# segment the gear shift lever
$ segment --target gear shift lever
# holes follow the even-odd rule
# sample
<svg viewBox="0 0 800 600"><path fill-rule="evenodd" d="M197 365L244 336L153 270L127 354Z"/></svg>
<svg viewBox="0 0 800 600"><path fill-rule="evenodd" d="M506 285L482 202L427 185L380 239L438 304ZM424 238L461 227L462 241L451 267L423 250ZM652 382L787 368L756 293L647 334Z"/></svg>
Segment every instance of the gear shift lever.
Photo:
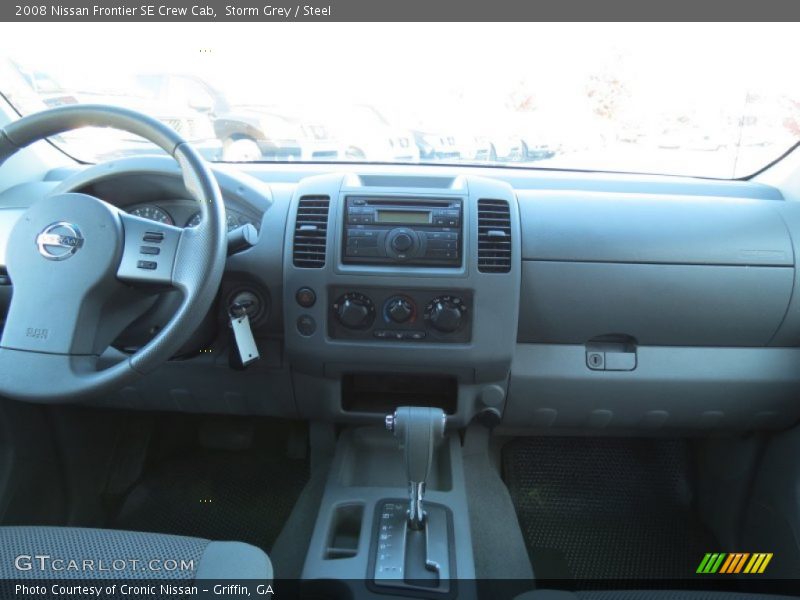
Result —
<svg viewBox="0 0 800 600"><path fill-rule="evenodd" d="M386 426L400 442L400 447L404 450L407 475L409 483L409 497L408 524L411 529L420 530L425 526L425 512L423 506L423 496L432 461L434 447L443 438L446 421L446 415L441 409L425 407L398 407L394 413L386 416Z"/></svg>

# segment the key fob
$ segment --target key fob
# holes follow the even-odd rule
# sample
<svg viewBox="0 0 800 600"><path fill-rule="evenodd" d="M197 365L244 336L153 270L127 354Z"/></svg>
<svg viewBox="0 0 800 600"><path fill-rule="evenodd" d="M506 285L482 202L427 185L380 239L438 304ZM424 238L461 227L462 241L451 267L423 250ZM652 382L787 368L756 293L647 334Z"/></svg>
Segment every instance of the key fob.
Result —
<svg viewBox="0 0 800 600"><path fill-rule="evenodd" d="M233 341L237 351L238 362L243 368L260 358L259 352L252 331L247 313L243 313L238 316L230 316L230 324L233 335ZM234 364L230 365L235 367Z"/></svg>

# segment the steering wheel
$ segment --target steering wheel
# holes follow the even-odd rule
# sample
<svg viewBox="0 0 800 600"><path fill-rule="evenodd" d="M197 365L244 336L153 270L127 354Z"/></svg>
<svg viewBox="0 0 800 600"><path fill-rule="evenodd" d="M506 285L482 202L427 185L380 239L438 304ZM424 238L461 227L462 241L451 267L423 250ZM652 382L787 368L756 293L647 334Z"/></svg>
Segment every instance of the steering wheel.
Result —
<svg viewBox="0 0 800 600"><path fill-rule="evenodd" d="M44 111L19 119L0 130L0 165L20 149L41 139L86 126L109 127L138 135L161 147L179 163L186 188L199 205L202 220L197 227L184 229L132 216L95 197L80 193L55 194L35 201L18 219L7 240L6 267L14 288L0 344L0 395L38 403L64 403L106 393L121 387L168 360L200 324L216 296L224 268L226 252L226 220L224 204L216 180L203 159L177 132L155 119L128 109L99 105L73 105ZM181 291L183 301L171 320L148 343L126 359L101 369L97 359L121 331L148 307L154 291L172 288Z"/></svg>

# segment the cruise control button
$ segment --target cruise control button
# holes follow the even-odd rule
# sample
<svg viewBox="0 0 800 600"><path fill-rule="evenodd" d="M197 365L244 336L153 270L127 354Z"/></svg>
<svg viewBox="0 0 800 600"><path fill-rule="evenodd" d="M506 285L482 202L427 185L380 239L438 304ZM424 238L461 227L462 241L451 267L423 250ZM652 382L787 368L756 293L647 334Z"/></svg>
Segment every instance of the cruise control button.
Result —
<svg viewBox="0 0 800 600"><path fill-rule="evenodd" d="M152 246L141 246L140 248L140 252L141 254L150 255L156 255L160 254L160 248Z"/></svg>
<svg viewBox="0 0 800 600"><path fill-rule="evenodd" d="M137 268L147 270L153 270L157 269L157 262L141 260L137 262Z"/></svg>

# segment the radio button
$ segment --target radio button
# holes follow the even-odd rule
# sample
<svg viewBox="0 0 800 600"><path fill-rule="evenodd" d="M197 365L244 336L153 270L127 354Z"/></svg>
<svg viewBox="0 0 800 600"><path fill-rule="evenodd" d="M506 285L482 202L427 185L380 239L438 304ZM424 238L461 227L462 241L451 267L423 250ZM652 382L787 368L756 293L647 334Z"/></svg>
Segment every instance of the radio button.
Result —
<svg viewBox="0 0 800 600"><path fill-rule="evenodd" d="M364 237L354 236L348 238L347 243L347 248L376 248L378 243L377 238L373 237Z"/></svg>
<svg viewBox="0 0 800 600"><path fill-rule="evenodd" d="M409 234L404 232L400 232L393 237L391 241L392 246L396 251L401 252L405 252L411 248L414 244L414 240L412 238Z"/></svg>
<svg viewBox="0 0 800 600"><path fill-rule="evenodd" d="M378 251L377 245L370 247L363 247L360 245L357 247L352 247L348 245L346 249L346 255L353 257L377 257L381 256Z"/></svg>
<svg viewBox="0 0 800 600"><path fill-rule="evenodd" d="M428 250L457 250L457 241L441 240L432 240L428 242Z"/></svg>
<svg viewBox="0 0 800 600"><path fill-rule="evenodd" d="M427 258L439 258L454 259L458 257L456 250L438 249L431 249L427 254Z"/></svg>

